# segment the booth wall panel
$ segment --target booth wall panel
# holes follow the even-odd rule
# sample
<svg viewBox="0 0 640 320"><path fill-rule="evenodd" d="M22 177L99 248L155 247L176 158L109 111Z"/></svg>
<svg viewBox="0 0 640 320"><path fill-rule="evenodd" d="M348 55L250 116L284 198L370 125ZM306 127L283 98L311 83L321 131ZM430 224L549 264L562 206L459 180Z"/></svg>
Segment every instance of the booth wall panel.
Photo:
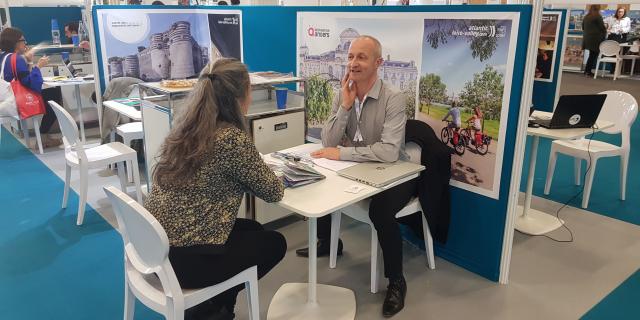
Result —
<svg viewBox="0 0 640 320"><path fill-rule="evenodd" d="M12 26L22 30L29 44L32 45L43 42L50 44L52 40L51 37L51 19L57 19L61 35L61 41L65 44L67 40L64 34L64 25L69 22L82 20L81 12L81 8L77 7L10 7L9 10Z"/></svg>

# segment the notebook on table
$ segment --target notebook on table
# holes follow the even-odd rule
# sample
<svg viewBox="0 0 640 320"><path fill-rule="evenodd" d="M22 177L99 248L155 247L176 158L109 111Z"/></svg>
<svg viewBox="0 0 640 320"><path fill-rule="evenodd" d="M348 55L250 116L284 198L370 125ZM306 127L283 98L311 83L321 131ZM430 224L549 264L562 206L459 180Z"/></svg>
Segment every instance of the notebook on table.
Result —
<svg viewBox="0 0 640 320"><path fill-rule="evenodd" d="M417 173L424 169L424 166L410 162L402 161L391 163L370 162L362 163L337 171L338 175L378 188L383 187L401 179Z"/></svg>

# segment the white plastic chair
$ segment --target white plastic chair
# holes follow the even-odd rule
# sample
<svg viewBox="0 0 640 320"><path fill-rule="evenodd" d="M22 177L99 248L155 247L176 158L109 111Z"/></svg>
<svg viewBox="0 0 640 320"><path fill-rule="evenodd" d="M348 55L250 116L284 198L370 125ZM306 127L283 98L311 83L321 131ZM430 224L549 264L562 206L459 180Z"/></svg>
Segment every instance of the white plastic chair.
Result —
<svg viewBox="0 0 640 320"><path fill-rule="evenodd" d="M622 61L623 60L631 60L632 62L630 74L630 76L633 76L635 65L637 59L640 58L640 40L635 40L630 48L629 47L628 53L635 53L633 54L626 54L621 56Z"/></svg>
<svg viewBox="0 0 640 320"><path fill-rule="evenodd" d="M126 192L126 175L124 171L124 162L128 161L132 161L133 176L138 202L142 204L142 197L136 151L130 148L121 143L110 143L87 149L85 149L82 142L79 138L78 128L72 116L58 104L54 101L48 101L54 111L58 120L63 136L63 140L65 147L65 156L66 160L65 171L65 183L62 208L66 208L70 184L71 172L71 167L78 167L80 172L80 196L77 221L77 225L81 225L83 221L88 187L88 169L93 168L101 168L113 163L123 163L118 168L118 174L120 181L122 190Z"/></svg>
<svg viewBox="0 0 640 320"><path fill-rule="evenodd" d="M611 40L606 40L601 42L599 46L600 53L597 60L596 69L594 75L594 79L598 78L597 77L598 71L601 63L614 63L615 65L613 80L616 80L620 73L622 59L620 55L620 45L617 41Z"/></svg>
<svg viewBox="0 0 640 320"><path fill-rule="evenodd" d="M134 310L136 298L148 307L169 319L182 320L186 309L193 307L231 288L241 284L245 285L249 307L250 319L255 320L259 319L259 308L257 266L253 266L239 273L230 279L215 285L200 289L181 289L174 271L168 258L169 248L169 241L165 231L158 221L141 205L113 186L109 186L104 189L114 209L118 224L118 229L122 237L124 245L125 291L124 320L130 320L134 319Z"/></svg>
<svg viewBox="0 0 640 320"><path fill-rule="evenodd" d="M130 147L133 140L143 139L144 136L142 122L130 122L117 126L115 132L113 130L111 133L111 142L115 142L115 133L122 137L124 144ZM129 182L133 182L132 177L131 163L127 163L127 177Z"/></svg>
<svg viewBox="0 0 640 320"><path fill-rule="evenodd" d="M356 220L363 222L369 225L371 229L371 261L370 265L371 273L371 285L370 292L377 293L379 289L379 282L382 265L382 256L378 241L377 233L373 224L369 217L369 208L370 200L367 199L345 208L340 212L332 213L330 248L330 268L336 268L337 253L340 229L341 218L341 214L345 214ZM414 214L420 214L422 219L422 224L426 254L427 256L427 264L430 269L435 269L435 263L432 236L429 227L418 198L415 197L394 217L399 218ZM408 143L406 147L407 153L411 155L411 160L420 164L420 149L415 143Z"/></svg>
<svg viewBox="0 0 640 320"><path fill-rule="evenodd" d="M602 130L608 134L621 134L622 142L620 146L597 140L589 140L584 138L573 140L556 140L552 142L545 186L544 194L548 196L555 168L557 153L562 153L574 157L574 172L576 185L580 185L581 158L588 162L590 157L592 162L586 177L583 195L582 208L587 208L597 162L600 158L617 156L621 157L620 176L620 199L625 201L627 172L631 146L630 137L630 131L638 113L638 103L629 93L618 91L604 91L607 97L598 119L616 123L613 127Z"/></svg>
<svg viewBox="0 0 640 320"><path fill-rule="evenodd" d="M9 123L14 122L20 123L20 127L23 134L24 140L27 148L30 148L30 137L29 133L28 122L31 121L33 126L36 137L38 149L40 154L43 154L43 147L40 132L40 122L42 118L42 114L37 116L34 116L27 119L21 120L16 117L0 117L0 126L5 123ZM1 129L0 131L0 142L1 140Z"/></svg>

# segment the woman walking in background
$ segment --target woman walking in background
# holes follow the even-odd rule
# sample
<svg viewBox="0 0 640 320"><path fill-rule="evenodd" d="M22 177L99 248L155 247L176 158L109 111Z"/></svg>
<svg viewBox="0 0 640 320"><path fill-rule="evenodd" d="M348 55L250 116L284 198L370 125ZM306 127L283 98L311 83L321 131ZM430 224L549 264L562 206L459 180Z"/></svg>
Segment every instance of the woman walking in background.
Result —
<svg viewBox="0 0 640 320"><path fill-rule="evenodd" d="M591 5L588 14L584 17L582 25L583 29L583 49L589 50L589 54L585 69L585 75L592 77L594 75L592 70L595 66L599 52L599 46L601 42L605 40L606 34L606 28L602 17L600 14L600 5Z"/></svg>

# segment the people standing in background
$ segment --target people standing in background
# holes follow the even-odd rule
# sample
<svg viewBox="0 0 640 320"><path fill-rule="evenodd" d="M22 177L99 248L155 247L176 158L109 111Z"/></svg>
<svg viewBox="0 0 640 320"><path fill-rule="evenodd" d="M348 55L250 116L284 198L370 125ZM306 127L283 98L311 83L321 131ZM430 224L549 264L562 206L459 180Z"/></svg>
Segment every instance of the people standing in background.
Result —
<svg viewBox="0 0 640 320"><path fill-rule="evenodd" d="M231 1L231 5L240 5L240 0L231 0L230 3Z"/></svg>
<svg viewBox="0 0 640 320"><path fill-rule="evenodd" d="M614 16L610 20L608 24L608 40L613 40L618 42L623 43L627 41L627 36L631 29L631 22L630 18L626 16L626 9L622 7L619 7Z"/></svg>
<svg viewBox="0 0 640 320"><path fill-rule="evenodd" d="M65 23L64 30L68 45L73 43L72 37L74 36L78 36L79 24L77 21L73 21L66 24Z"/></svg>
<svg viewBox="0 0 640 320"><path fill-rule="evenodd" d="M592 70L595 66L599 52L599 46L601 42L605 40L606 34L606 28L602 17L600 13L600 5L591 5L588 14L583 19L582 25L583 31L583 49L589 50L589 54L584 73L587 76L594 76Z"/></svg>

